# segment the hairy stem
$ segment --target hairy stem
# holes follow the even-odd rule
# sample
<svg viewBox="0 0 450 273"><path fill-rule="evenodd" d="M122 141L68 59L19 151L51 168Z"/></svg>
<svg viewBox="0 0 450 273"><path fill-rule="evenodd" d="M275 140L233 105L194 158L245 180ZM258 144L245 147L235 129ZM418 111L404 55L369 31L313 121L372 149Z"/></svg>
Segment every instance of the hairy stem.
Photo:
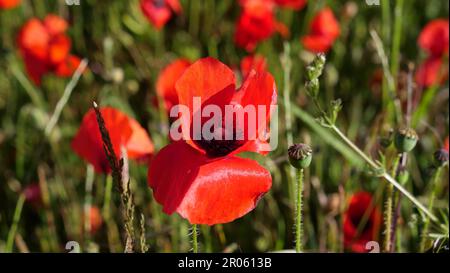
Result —
<svg viewBox="0 0 450 273"><path fill-rule="evenodd" d="M193 224L192 227L192 241L193 247L192 249L193 253L198 253L198 237L197 224Z"/></svg>
<svg viewBox="0 0 450 273"><path fill-rule="evenodd" d="M302 215L302 208L303 204L302 203L303 187L304 173L304 169L298 169L297 172L297 190L296 211L296 230L295 228L296 236L296 240L295 244L297 253L300 253L303 249L302 241L303 237Z"/></svg>
<svg viewBox="0 0 450 273"><path fill-rule="evenodd" d="M385 207L385 228L384 247L384 251L386 252L390 252L391 248L393 229L392 231L393 223L392 221L393 217L393 206L394 192L394 188L393 184L388 184L387 187ZM398 168L402 155L403 154L399 153L394 160L391 176L395 178L397 173Z"/></svg>
<svg viewBox="0 0 450 273"><path fill-rule="evenodd" d="M428 208L431 212L432 211L437 190L437 181L440 176L442 167L438 167L432 179L431 188L432 186L432 192L429 201ZM420 252L424 252L425 250L427 238L430 222L430 218L426 217L424 220L424 225L421 236L420 247Z"/></svg>

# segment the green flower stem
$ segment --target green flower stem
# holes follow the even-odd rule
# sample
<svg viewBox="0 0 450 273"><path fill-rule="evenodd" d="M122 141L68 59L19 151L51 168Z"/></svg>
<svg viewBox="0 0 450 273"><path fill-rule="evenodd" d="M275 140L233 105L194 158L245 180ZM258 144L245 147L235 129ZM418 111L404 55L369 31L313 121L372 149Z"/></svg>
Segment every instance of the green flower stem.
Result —
<svg viewBox="0 0 450 273"><path fill-rule="evenodd" d="M13 244L14 240L17 230L21 215L23 207L25 200L25 195L21 194L18 199L14 213L13 220L11 227L8 234L5 251L7 253L12 253L13 249Z"/></svg>
<svg viewBox="0 0 450 273"><path fill-rule="evenodd" d="M290 147L293 143L293 130L292 126L293 122L292 113L292 107L290 98L291 78L290 78L292 66L292 62L290 56L290 46L288 42L284 42L284 51L281 57L281 62L283 69L283 92L284 116L285 128L286 134L287 146ZM288 189L290 198L293 198L294 196L292 188L293 183L292 183L295 179L295 171L290 167L289 174L289 178Z"/></svg>
<svg viewBox="0 0 450 273"><path fill-rule="evenodd" d="M198 237L197 224L193 224L192 227L192 235L193 253L198 253Z"/></svg>
<svg viewBox="0 0 450 273"><path fill-rule="evenodd" d="M302 242L303 236L302 215L302 203L303 187L304 173L304 169L297 169L297 177L298 181L297 186L298 186L297 190L296 211L296 242L295 247L296 245L296 252L299 253L303 250Z"/></svg>
<svg viewBox="0 0 450 273"><path fill-rule="evenodd" d="M442 168L443 167L438 167L432 179L432 186L431 184L432 189L432 193L429 200L428 208L431 212L432 211L437 190L437 181L440 176ZM430 218L426 217L424 221L424 226L422 232L420 244L420 252L424 252L426 244L428 231L429 230Z"/></svg>
<svg viewBox="0 0 450 273"><path fill-rule="evenodd" d="M385 171L383 171L378 174L379 177L382 177L394 186L398 190L404 195L415 205L422 211L433 221L438 221L437 217L435 216L413 196L405 189L390 175ZM368 164L375 170L379 170L383 167L371 159L340 131L340 129L334 125L331 125L330 128L354 151Z"/></svg>
<svg viewBox="0 0 450 273"><path fill-rule="evenodd" d="M392 237L393 229L392 231L393 208L394 188L393 184L388 184L387 187L385 207L385 228L384 247L384 251L386 252L390 252L391 248ZM394 160L391 176L395 178L402 154L400 153L399 153Z"/></svg>

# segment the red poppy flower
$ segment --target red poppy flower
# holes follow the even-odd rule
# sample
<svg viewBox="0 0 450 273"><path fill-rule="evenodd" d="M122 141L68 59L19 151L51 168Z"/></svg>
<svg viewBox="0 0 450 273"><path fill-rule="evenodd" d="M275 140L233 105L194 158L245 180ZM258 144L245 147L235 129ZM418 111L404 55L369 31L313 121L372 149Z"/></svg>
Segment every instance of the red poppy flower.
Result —
<svg viewBox="0 0 450 273"><path fill-rule="evenodd" d="M436 56L441 56L448 53L449 43L449 23L448 19L437 19L428 23L424 28L420 34L418 39L418 43L420 47L426 51L431 55Z"/></svg>
<svg viewBox="0 0 450 273"><path fill-rule="evenodd" d="M357 253L367 252L366 247L367 242L376 240L380 229L382 217L379 209L376 204L372 204L373 200L372 195L366 192L360 192L355 194L350 198L349 206L344 216L344 244L346 249L353 252L359 252ZM368 216L367 221L363 227L358 231L359 226L364 224L362 222L366 214Z"/></svg>
<svg viewBox="0 0 450 273"><path fill-rule="evenodd" d="M244 79L248 76L251 71L251 70L255 70L258 72L263 72L267 71L267 61L265 57L260 55L251 55L244 57L241 61L240 66L242 75Z"/></svg>
<svg viewBox="0 0 450 273"><path fill-rule="evenodd" d="M68 26L65 20L55 15L49 15L42 21L35 18L29 20L20 30L17 41L20 51L25 63L25 67L30 77L36 85L40 85L42 76L48 73L53 72L62 77L67 77L71 76L78 66L80 59L70 54L71 44L70 38L64 34Z"/></svg>
<svg viewBox="0 0 450 273"><path fill-rule="evenodd" d="M280 6L283 7L287 8L291 8L295 10L299 10L303 8L306 4L308 2L305 0L275 0L275 3Z"/></svg>
<svg viewBox="0 0 450 273"><path fill-rule="evenodd" d="M444 148L443 146L444 150L446 150L448 153L449 151L449 137L447 137L444 143Z"/></svg>
<svg viewBox="0 0 450 273"><path fill-rule="evenodd" d="M153 153L154 147L145 129L141 127L137 121L127 116L123 113L111 107L105 107L100 110L105 122L105 125L109 132L113 148L117 156L120 156L122 146L126 149L128 157L132 159L140 159L148 157ZM94 166L96 172L103 173L109 173L111 170L109 166L107 158L104 152L100 131L98 127L98 123L96 117L95 112L92 108L84 117L78 132L72 142L72 149L81 157Z"/></svg>
<svg viewBox="0 0 450 273"><path fill-rule="evenodd" d="M327 7L320 11L313 19L310 28L309 34L302 38L302 43L306 49L315 53L328 52L335 40L339 37L340 33L340 27L331 9Z"/></svg>
<svg viewBox="0 0 450 273"><path fill-rule="evenodd" d="M181 76L184 72L191 64L191 62L185 59L178 59L171 63L162 70L158 77L156 84L156 90L159 96L164 99L165 107L170 112L171 107L178 104L178 96L175 89L175 83Z"/></svg>
<svg viewBox="0 0 450 273"><path fill-rule="evenodd" d="M417 70L415 75L415 79L417 83L420 87L428 87L445 82L448 76L448 68L443 65L442 57L436 57L430 56L426 61L419 66Z"/></svg>
<svg viewBox="0 0 450 273"><path fill-rule="evenodd" d="M277 29L277 23L274 14L274 5L272 0L247 0L241 2L243 10L237 22L235 37L235 41L236 45L249 51L253 51L257 44L262 41L267 39L274 34Z"/></svg>
<svg viewBox="0 0 450 273"><path fill-rule="evenodd" d="M173 13L178 14L182 12L182 8L178 0L140 0L140 6L142 11L149 21L151 23L158 29L162 28L170 19Z"/></svg>
<svg viewBox="0 0 450 273"><path fill-rule="evenodd" d="M21 1L22 0L0 0L0 9L10 9L15 7L19 5Z"/></svg>
<svg viewBox="0 0 450 273"><path fill-rule="evenodd" d="M252 139L247 137L242 140L207 140L203 138L196 140L181 140L173 142L161 150L153 159L150 164L148 176L149 186L153 189L154 197L163 207L163 211L168 214L176 212L193 223L210 225L229 222L244 215L253 209L262 195L270 189L272 180L270 173L255 161L234 156L240 151L250 151L265 154L261 147L259 139ZM223 109L225 105L261 105L266 108L266 117L270 120L270 106L276 103L276 87L272 76L267 72L258 73L252 71L239 90L235 91L235 77L233 71L217 60L210 58L205 58L196 62L188 68L177 82L176 87L180 104L188 107L192 118L194 97L201 97L203 107L210 105L215 105ZM245 125L240 124L239 131L246 131ZM256 124L257 134L263 133L260 127Z"/></svg>
<svg viewBox="0 0 450 273"><path fill-rule="evenodd" d="M90 206L89 209L89 224L90 222L89 231L91 235L93 235L98 232L101 228L103 224L103 220L100 209L96 206ZM84 226L85 218L85 212L83 209L82 221L83 219L83 224Z"/></svg>

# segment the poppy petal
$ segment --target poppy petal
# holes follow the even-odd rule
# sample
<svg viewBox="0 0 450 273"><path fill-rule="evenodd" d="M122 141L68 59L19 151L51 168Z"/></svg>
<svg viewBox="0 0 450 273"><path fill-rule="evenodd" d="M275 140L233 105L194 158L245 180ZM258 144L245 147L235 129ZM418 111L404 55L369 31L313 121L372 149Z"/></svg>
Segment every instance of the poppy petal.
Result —
<svg viewBox="0 0 450 273"><path fill-rule="evenodd" d="M260 55L251 55L244 57L241 61L240 66L241 72L242 74L244 79L249 75L250 71L254 69L258 72L263 72L267 70L267 61L265 57Z"/></svg>
<svg viewBox="0 0 450 273"><path fill-rule="evenodd" d="M176 88L178 96L179 103L187 106L193 115L193 97L200 97L203 104L211 98L215 97L216 98L221 97L224 101L220 102L219 106L229 103L225 100L231 97L234 92L234 88L226 88L231 86L234 87L235 83L235 76L232 70L224 64L213 58L209 57L198 60L188 68L187 68L176 84ZM218 94L223 91L226 94ZM215 102L219 103L217 100Z"/></svg>
<svg viewBox="0 0 450 273"><path fill-rule="evenodd" d="M67 30L68 26L66 20L56 15L51 14L49 15L48 15L44 18L43 23L50 35L54 36L62 34Z"/></svg>
<svg viewBox="0 0 450 273"><path fill-rule="evenodd" d="M134 159L138 159L146 157L154 153L154 147L152 142L149 136L144 128L134 119L130 119L129 121L131 128L132 134L126 145L127 153L128 153L128 157Z"/></svg>
<svg viewBox="0 0 450 273"><path fill-rule="evenodd" d="M270 120L271 110L271 106L277 104L277 92L274 79L268 72L257 73L256 71L252 71L233 98L233 101L241 105L243 110L244 111L247 106L253 106L255 110L255 120L249 120L249 115L244 115L244 124L237 124L236 126L241 130L244 135L244 138L248 140L255 140L266 135L262 135L269 129L267 127ZM257 124L249 124L249 122L254 122ZM259 112L264 109L264 112Z"/></svg>
<svg viewBox="0 0 450 273"><path fill-rule="evenodd" d="M21 1L22 0L0 0L0 9L8 9L13 8L19 5Z"/></svg>
<svg viewBox="0 0 450 273"><path fill-rule="evenodd" d="M69 54L71 46L71 42L69 38L65 35L60 34L54 37L51 41L49 47L49 62L55 65L60 63L64 61L67 57Z"/></svg>
<svg viewBox="0 0 450 273"><path fill-rule="evenodd" d="M164 99L166 109L169 111L171 107L178 104L178 95L175 88L175 84L180 77L191 64L188 60L182 59L178 59L166 66L159 75L157 81L156 86L156 90L159 96Z"/></svg>
<svg viewBox="0 0 450 273"><path fill-rule="evenodd" d="M307 1L305 0L275 0L275 3L280 6L284 8L291 8L295 10L299 10L303 8L306 4Z"/></svg>
<svg viewBox="0 0 450 273"><path fill-rule="evenodd" d="M55 70L55 74L61 77L68 77L72 76L75 71L79 66L81 62L80 58L76 57L78 56L69 55L66 60L61 62L56 66Z"/></svg>
<svg viewBox="0 0 450 273"><path fill-rule="evenodd" d="M50 42L50 37L46 29L41 22L37 19L33 18L28 21L21 29L18 36L17 41L19 47L22 53L25 52L35 57L43 60L47 58L48 46L49 40Z"/></svg>
<svg viewBox="0 0 450 273"><path fill-rule="evenodd" d="M31 80L38 86L40 86L43 75L45 75L50 69L46 61L26 52L25 54L24 52L24 58L25 68Z"/></svg>
<svg viewBox="0 0 450 273"><path fill-rule="evenodd" d="M430 56L425 62L421 64L417 70L415 75L415 79L417 83L420 87L429 87L438 84L440 84L446 80L448 76L448 69L443 65L443 61L440 57L436 57Z"/></svg>
<svg viewBox="0 0 450 273"><path fill-rule="evenodd" d="M449 23L448 19L437 19L428 23L424 28L420 34L418 39L418 43L421 48L425 50L430 54L434 56L441 56L446 53L448 53L449 43Z"/></svg>
<svg viewBox="0 0 450 273"><path fill-rule="evenodd" d="M78 155L86 160L93 165L95 170L99 173L105 172L108 173L111 171L103 148L102 140L95 113L95 112L92 108L84 117L79 130L72 142L72 148ZM105 122L105 125L109 133L113 148L116 156L120 156L120 149L122 145L125 146L132 134L132 129L129 123L129 118L121 112L111 107L105 107L100 110Z"/></svg>
<svg viewBox="0 0 450 273"><path fill-rule="evenodd" d="M162 28L170 19L172 15L170 8L165 5L165 3L161 6L157 6L153 0L141 0L140 5L141 9L143 13L149 21L152 24L158 29Z"/></svg>
<svg viewBox="0 0 450 273"><path fill-rule="evenodd" d="M272 181L270 173L255 161L236 157L228 157L217 160L211 161L184 142L176 142L167 146L157 155L151 163L149 171L149 184L153 189L155 198L163 207L164 212L170 214L176 211L183 217L196 224L206 224L210 225L229 222L244 215L253 209L260 197L270 189ZM173 164L174 155L180 164Z"/></svg>

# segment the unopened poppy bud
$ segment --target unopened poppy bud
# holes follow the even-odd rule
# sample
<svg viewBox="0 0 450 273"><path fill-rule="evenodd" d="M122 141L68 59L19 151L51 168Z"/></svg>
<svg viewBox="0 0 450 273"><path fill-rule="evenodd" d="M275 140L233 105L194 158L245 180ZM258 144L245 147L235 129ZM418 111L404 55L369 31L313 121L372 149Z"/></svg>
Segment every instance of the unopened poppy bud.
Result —
<svg viewBox="0 0 450 273"><path fill-rule="evenodd" d="M446 165L447 163L448 165L449 157L449 153L444 149L440 149L434 153L434 162L436 167L441 167Z"/></svg>
<svg viewBox="0 0 450 273"><path fill-rule="evenodd" d="M319 90L319 81L317 78L310 81L306 82L305 86L308 96L313 97L317 97Z"/></svg>
<svg viewBox="0 0 450 273"><path fill-rule="evenodd" d="M398 130L395 137L395 145L398 151L403 152L409 152L414 149L416 145L419 138L417 134L414 129L408 128L404 128Z"/></svg>
<svg viewBox="0 0 450 273"><path fill-rule="evenodd" d="M409 178L409 172L407 170L403 169L404 170L400 170L398 176L398 180L400 184L404 186L408 182Z"/></svg>
<svg viewBox="0 0 450 273"><path fill-rule="evenodd" d="M307 168L310 164L312 160L312 150L308 145L304 144L295 144L289 147L288 152L289 160L292 166L298 169L302 169Z"/></svg>

